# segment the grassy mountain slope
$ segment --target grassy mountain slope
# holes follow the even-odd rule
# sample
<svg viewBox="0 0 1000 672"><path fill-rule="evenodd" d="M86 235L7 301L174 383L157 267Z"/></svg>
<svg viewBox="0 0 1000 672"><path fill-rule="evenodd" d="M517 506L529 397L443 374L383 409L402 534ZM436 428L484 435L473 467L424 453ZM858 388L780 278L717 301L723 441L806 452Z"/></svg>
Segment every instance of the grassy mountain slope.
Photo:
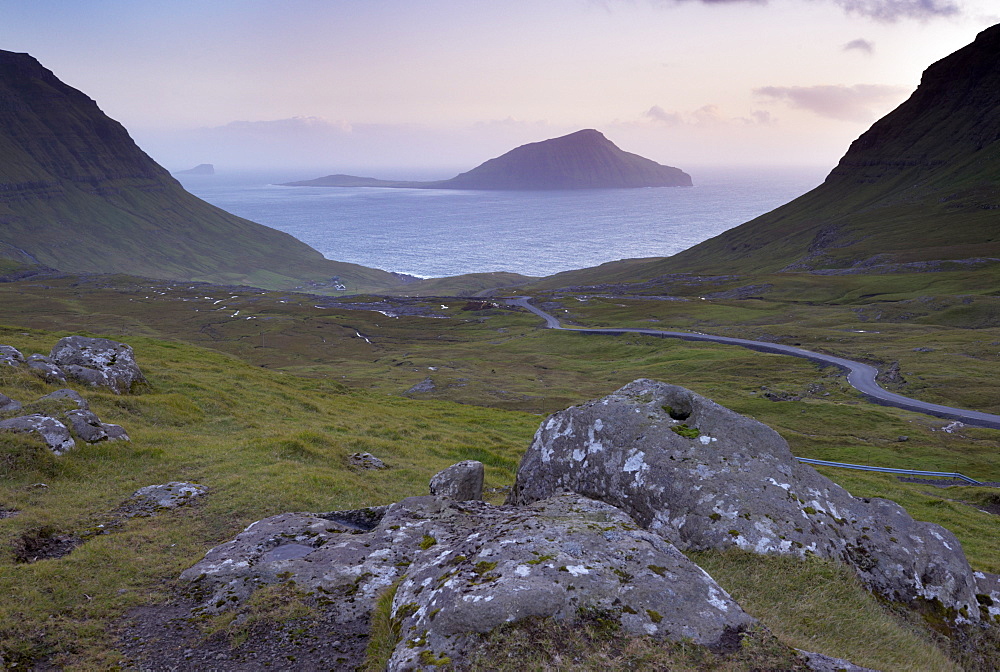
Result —
<svg viewBox="0 0 1000 672"><path fill-rule="evenodd" d="M196 198L138 148L121 125L104 115L92 99L63 83L29 55L0 51L0 202L0 257L75 272L123 272L144 276L287 287L338 276L361 288L391 287L400 283L394 276L383 271L328 260L292 236L234 216Z"/></svg>
<svg viewBox="0 0 1000 672"><path fill-rule="evenodd" d="M673 273L758 275L779 272L873 273L939 270L958 266L934 263L942 259L973 266L978 259L1000 257L1000 65L1000 25L982 32L973 43L929 67L913 96L859 137L822 185L786 205L669 258L629 267L615 263L550 279L546 285L646 279Z"/></svg>

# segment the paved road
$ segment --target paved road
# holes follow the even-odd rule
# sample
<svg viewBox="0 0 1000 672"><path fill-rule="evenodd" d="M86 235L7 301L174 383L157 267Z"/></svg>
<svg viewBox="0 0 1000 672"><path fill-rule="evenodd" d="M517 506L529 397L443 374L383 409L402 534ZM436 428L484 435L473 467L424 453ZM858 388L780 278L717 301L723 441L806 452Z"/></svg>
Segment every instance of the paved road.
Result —
<svg viewBox="0 0 1000 672"><path fill-rule="evenodd" d="M807 359L822 364L836 366L847 373L848 383L874 403L920 412L977 426L1000 429L1000 415L950 407L917 400L885 390L876 383L877 369L870 365L830 355L815 352L792 346L737 338L682 332L635 328L564 328L557 318L531 304L529 296L507 299L508 304L523 307L545 320L547 328L579 333L617 335L632 333L693 341L707 341L740 346L761 352L789 355Z"/></svg>

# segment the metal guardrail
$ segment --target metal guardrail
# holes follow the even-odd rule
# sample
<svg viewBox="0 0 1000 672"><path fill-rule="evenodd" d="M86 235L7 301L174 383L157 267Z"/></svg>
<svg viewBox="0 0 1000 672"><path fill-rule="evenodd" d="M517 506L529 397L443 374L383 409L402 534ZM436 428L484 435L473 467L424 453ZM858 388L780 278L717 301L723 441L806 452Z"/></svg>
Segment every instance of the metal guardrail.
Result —
<svg viewBox="0 0 1000 672"><path fill-rule="evenodd" d="M881 472L897 474L951 478L960 479L972 485L983 485L982 483L962 474L953 472L939 472L868 466L813 459L800 457L795 457L801 462L816 465L828 466L875 472Z"/></svg>

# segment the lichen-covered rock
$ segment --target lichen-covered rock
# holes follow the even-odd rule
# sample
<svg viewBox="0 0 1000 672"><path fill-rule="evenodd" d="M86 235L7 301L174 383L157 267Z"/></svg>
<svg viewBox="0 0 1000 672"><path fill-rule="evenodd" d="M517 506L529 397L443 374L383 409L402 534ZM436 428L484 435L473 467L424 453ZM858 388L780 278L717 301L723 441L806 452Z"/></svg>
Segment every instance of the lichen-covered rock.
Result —
<svg viewBox="0 0 1000 672"><path fill-rule="evenodd" d="M480 462L472 460L467 460L455 464L439 472L432 477L429 485L430 494L458 501L475 500L482 500L484 476L484 465Z"/></svg>
<svg viewBox="0 0 1000 672"><path fill-rule="evenodd" d="M38 414L33 414L0 421L0 431L7 431L23 433L35 433L39 435L54 454L61 455L73 448L75 443L65 425L54 418Z"/></svg>
<svg viewBox="0 0 1000 672"><path fill-rule="evenodd" d="M190 503L195 499L207 493L208 489L205 485L185 482L170 482L170 483L146 486L136 491L131 497L129 504L125 507L131 515L151 515L160 511L173 509Z"/></svg>
<svg viewBox="0 0 1000 672"><path fill-rule="evenodd" d="M51 360L60 367L67 376L89 385L107 387L119 395L130 392L134 385L145 382L145 378L136 363L132 348L126 344L106 339L71 336L61 339L53 348L50 355Z"/></svg>
<svg viewBox="0 0 1000 672"><path fill-rule="evenodd" d="M12 346L6 345L0 345L0 366L6 365L15 367L24 364L25 359L22 353Z"/></svg>
<svg viewBox="0 0 1000 672"><path fill-rule="evenodd" d="M0 394L0 413L7 412L16 412L22 408L22 404L19 402L1 393Z"/></svg>
<svg viewBox="0 0 1000 672"><path fill-rule="evenodd" d="M575 495L563 495L526 507L495 506L479 501L460 502L431 496L409 498L391 506L369 532L331 519L337 514L286 513L254 523L232 541L211 550L204 559L181 575L201 595L201 612L214 613L234 607L260 585L292 579L299 588L321 595L334 617L345 622L368 618L378 595L398 580L392 613L401 623L401 638L388 669L422 669L425 657L459 659L478 636L502 624L533 616L573 620L583 611L594 610L619 621L626 633L689 641L727 651L740 643L739 633L755 622L709 576L658 535L638 528L627 514L610 505Z"/></svg>
<svg viewBox="0 0 1000 672"><path fill-rule="evenodd" d="M380 459L367 452L358 452L348 455L348 465L355 467L368 470L379 470L388 468L386 464Z"/></svg>
<svg viewBox="0 0 1000 672"><path fill-rule="evenodd" d="M102 422L101 426L107 437L107 441L124 441L129 442L130 438L126 431L122 426L115 424Z"/></svg>
<svg viewBox="0 0 1000 672"><path fill-rule="evenodd" d="M66 373L48 357L40 354L31 354L26 361L28 367L48 382L53 383L66 383Z"/></svg>
<svg viewBox="0 0 1000 672"><path fill-rule="evenodd" d="M925 601L936 603L955 621L980 619L974 576L955 536L938 525L914 521L901 506L886 500L856 498L812 468L795 460L786 442L773 430L681 387L639 379L604 398L553 414L542 424L521 463L510 501L522 505L547 498L560 491L571 491L618 506L628 512L641 526L656 532L683 550L739 548L763 554L811 554L845 561L868 587L888 599L913 604Z"/></svg>
<svg viewBox="0 0 1000 672"><path fill-rule="evenodd" d="M69 423L72 433L82 440L88 443L94 443L108 439L108 435L97 415L88 410L78 410L67 411L64 415Z"/></svg>
<svg viewBox="0 0 1000 672"><path fill-rule="evenodd" d="M78 409L83 410L89 410L89 403L76 391L68 388L64 388L45 395L38 400L41 402L53 400L63 402L67 402L73 405Z"/></svg>

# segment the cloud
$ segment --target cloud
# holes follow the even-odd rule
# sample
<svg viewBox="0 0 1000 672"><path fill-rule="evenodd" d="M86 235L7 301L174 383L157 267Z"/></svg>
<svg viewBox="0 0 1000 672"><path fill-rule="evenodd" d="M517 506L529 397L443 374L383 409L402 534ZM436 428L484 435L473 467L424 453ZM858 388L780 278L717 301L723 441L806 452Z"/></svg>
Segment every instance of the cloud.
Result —
<svg viewBox="0 0 1000 672"><path fill-rule="evenodd" d="M843 46L843 50L846 51L857 50L869 55L873 54L874 50L874 43L866 39L858 38L847 43Z"/></svg>
<svg viewBox="0 0 1000 672"><path fill-rule="evenodd" d="M896 104L908 90L901 87L881 85L862 85L853 86L833 85L824 85L805 87L783 87L771 86L754 89L754 95L773 100L784 102L794 108L807 110L823 117L855 122L867 122L873 120L877 114L874 108L883 108L888 104Z"/></svg>
<svg viewBox="0 0 1000 672"><path fill-rule="evenodd" d="M670 126L678 126L684 123L681 115L676 112L668 112L658 105L655 105L645 112L643 116L659 124Z"/></svg>
<svg viewBox="0 0 1000 672"><path fill-rule="evenodd" d="M749 117L727 117L718 106L713 104L709 104L689 112L667 111L659 105L655 105L641 115L645 120L653 125L667 127L696 126L700 127L741 126L757 125L764 126L774 125L776 121L767 110L752 111Z"/></svg>
<svg viewBox="0 0 1000 672"><path fill-rule="evenodd" d="M838 5L848 13L854 14L885 22L893 22L903 19L916 19L923 20L941 17L950 17L959 14L961 10L957 4L951 0L807 0L811 2L824 1ZM770 0L648 0L651 4L661 6L674 6L693 2L705 5L767 5ZM606 5L615 4L614 0L605 0Z"/></svg>
<svg viewBox="0 0 1000 672"><path fill-rule="evenodd" d="M954 16L960 13L959 7L949 0L833 0L836 4L840 5L845 11L885 22L894 22L900 19L919 19L924 20L933 18Z"/></svg>

